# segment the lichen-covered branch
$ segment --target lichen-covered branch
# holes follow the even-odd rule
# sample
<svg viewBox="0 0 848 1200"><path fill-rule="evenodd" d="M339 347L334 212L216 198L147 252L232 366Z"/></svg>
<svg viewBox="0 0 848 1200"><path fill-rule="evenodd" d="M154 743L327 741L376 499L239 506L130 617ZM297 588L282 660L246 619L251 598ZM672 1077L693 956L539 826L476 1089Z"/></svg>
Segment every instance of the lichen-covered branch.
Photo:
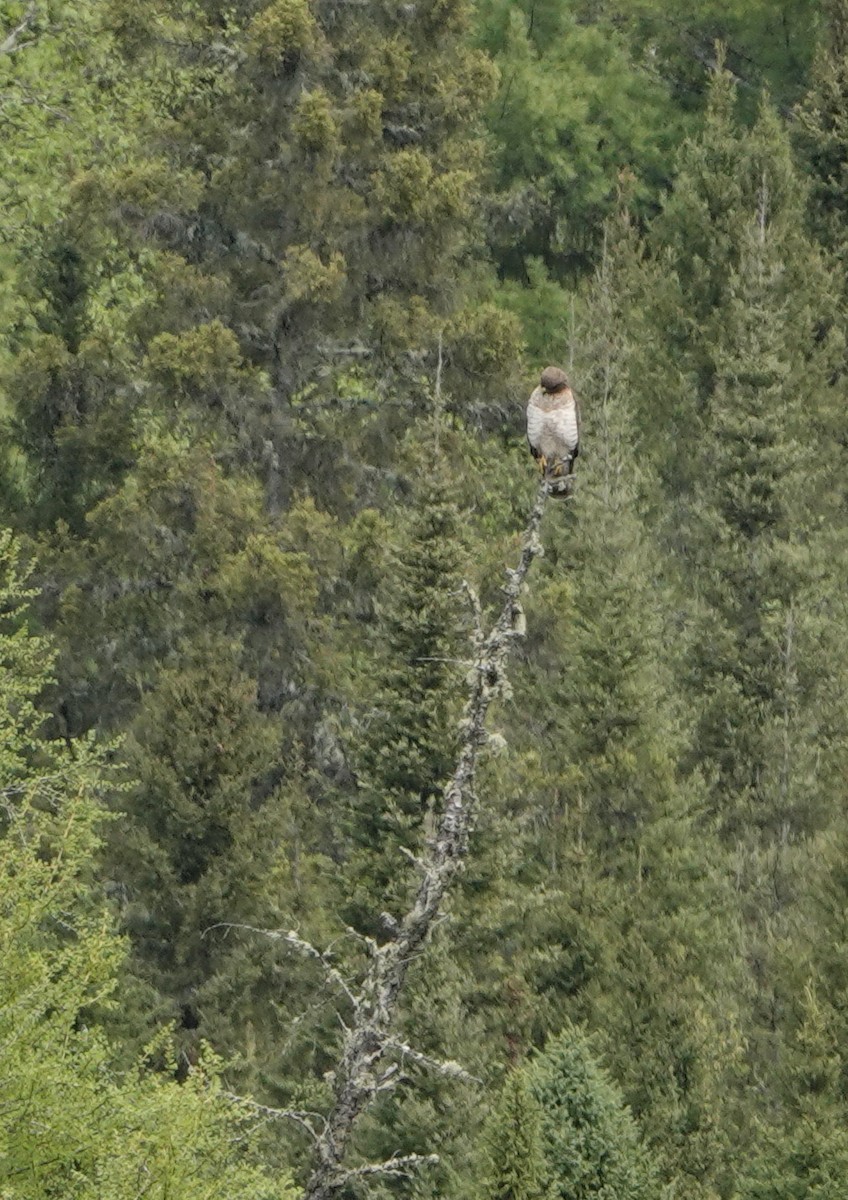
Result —
<svg viewBox="0 0 848 1200"><path fill-rule="evenodd" d="M205 933L217 929L235 929L257 934L275 941L287 943L305 957L316 960L321 966L326 978L341 990L356 1011L362 998L356 994L342 975L332 964L326 951L320 951L310 943L299 936L296 931L268 930L241 923L220 922L208 928Z"/></svg>
<svg viewBox="0 0 848 1200"><path fill-rule="evenodd" d="M503 691L506 663L515 639L521 636L519 595L534 558L541 553L539 530L548 493L545 482L541 483L524 535L522 551L517 567L508 571L501 610L487 634L478 626L474 647L475 659L469 678L469 693L462 719L460 749L453 773L445 788L443 806L437 831L416 861L420 879L412 906L392 931L392 939L375 948L368 966L350 1027L345 1030L342 1057L336 1068L333 1103L315 1143L317 1163L304 1192L304 1200L329 1200L352 1176L371 1173L372 1167L345 1169L342 1165L355 1123L384 1085L384 1058L399 1048L391 1033L409 966L421 951L437 919L446 894L466 856L476 808L474 785L480 753L489 739L485 725L491 702ZM437 1156L414 1156L417 1164L437 1161Z"/></svg>
<svg viewBox="0 0 848 1200"><path fill-rule="evenodd" d="M402 1156L397 1156L379 1163L369 1163L343 1172L339 1181L339 1185L352 1179L378 1175L385 1175L403 1177L409 1176L412 1170L427 1165L436 1165L439 1161L438 1155L433 1154L427 1155L409 1154Z"/></svg>
<svg viewBox="0 0 848 1200"><path fill-rule="evenodd" d="M316 1127L320 1128L326 1121L322 1114L305 1110L281 1109L262 1104L250 1099L228 1091L224 1091L223 1095L234 1104L242 1108L270 1119L292 1121L301 1126L309 1135L313 1141L317 1141L318 1135Z"/></svg>
<svg viewBox="0 0 848 1200"><path fill-rule="evenodd" d="M456 1061L436 1059L416 1049L405 1043L389 1038L386 1043L386 1049L400 1056L402 1062L408 1060L437 1074L450 1078L454 1078L473 1083L479 1084L483 1081L468 1072Z"/></svg>

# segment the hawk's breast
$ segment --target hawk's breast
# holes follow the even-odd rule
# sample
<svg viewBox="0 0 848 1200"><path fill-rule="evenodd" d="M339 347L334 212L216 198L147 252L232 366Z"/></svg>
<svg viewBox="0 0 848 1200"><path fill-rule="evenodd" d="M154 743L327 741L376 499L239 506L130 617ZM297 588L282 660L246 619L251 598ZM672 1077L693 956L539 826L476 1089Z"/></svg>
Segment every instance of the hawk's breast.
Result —
<svg viewBox="0 0 848 1200"><path fill-rule="evenodd" d="M527 437L533 449L547 457L569 457L578 446L579 436L576 403L572 392L568 388L559 394L548 395L538 387L531 397L527 409Z"/></svg>

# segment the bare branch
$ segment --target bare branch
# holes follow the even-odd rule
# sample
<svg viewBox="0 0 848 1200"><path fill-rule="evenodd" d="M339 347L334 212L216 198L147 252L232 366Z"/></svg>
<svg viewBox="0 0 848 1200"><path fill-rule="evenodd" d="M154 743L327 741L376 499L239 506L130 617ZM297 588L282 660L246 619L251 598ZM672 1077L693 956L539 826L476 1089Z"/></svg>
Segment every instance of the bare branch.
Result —
<svg viewBox="0 0 848 1200"><path fill-rule="evenodd" d="M449 1060L445 1061L437 1059L416 1050L407 1044L389 1038L385 1043L387 1051L399 1053L402 1059L407 1059L446 1077L460 1079L466 1082L477 1084L482 1084L482 1080L470 1074L459 1063Z"/></svg>
<svg viewBox="0 0 848 1200"><path fill-rule="evenodd" d="M378 944L375 939L347 925L346 932L353 938L364 945L370 956L376 954L379 948Z"/></svg>
<svg viewBox="0 0 848 1200"><path fill-rule="evenodd" d="M302 938L293 929L284 933L268 934L292 946L306 957L316 960L320 963L328 979L335 983L345 994L353 1006L357 1008L360 1003L360 999L352 990L342 975L330 962L328 958L328 952L321 952L309 942Z"/></svg>
<svg viewBox="0 0 848 1200"><path fill-rule="evenodd" d="M401 1177L408 1177L413 1169L418 1169L424 1166L437 1165L441 1161L437 1154L422 1155L416 1154L409 1154L401 1156L395 1156L388 1160L378 1163L370 1163L346 1171L337 1176L336 1187L340 1187L351 1179L379 1175L387 1175Z"/></svg>
<svg viewBox="0 0 848 1200"><path fill-rule="evenodd" d="M397 1063L392 1063L375 1082L373 1090L375 1094L394 1090L400 1083L405 1081L406 1077L402 1073Z"/></svg>
<svg viewBox="0 0 848 1200"><path fill-rule="evenodd" d="M429 662L460 666L466 666L470 665L470 660L439 656L418 656L410 661L417 663Z"/></svg>
<svg viewBox="0 0 848 1200"><path fill-rule="evenodd" d="M429 864L427 860L417 855L407 847L402 845L398 847L399 852L419 871L426 872L429 868ZM393 917L393 927L396 931L398 927L398 923Z"/></svg>
<svg viewBox="0 0 848 1200"><path fill-rule="evenodd" d="M279 1109L262 1104L250 1098L241 1096L225 1090L222 1094L233 1103L251 1110L271 1119L289 1120L298 1124L306 1130L314 1142L318 1141L318 1134L312 1122L317 1122L320 1128L326 1128L326 1119L322 1114L305 1110L299 1110Z"/></svg>
<svg viewBox="0 0 848 1200"><path fill-rule="evenodd" d="M364 345L360 342L345 345L340 343L325 342L317 344L316 348L324 357L332 357L367 358L374 356L375 351L373 347Z"/></svg>
<svg viewBox="0 0 848 1200"><path fill-rule="evenodd" d="M443 331L440 329L438 340L436 373L434 389L433 408L435 439L435 451L439 453L440 435L444 414L444 404L442 390L443 356Z"/></svg>
<svg viewBox="0 0 848 1200"><path fill-rule="evenodd" d="M468 581L463 580L462 587L471 608L473 620L473 643L475 650L479 650L484 638L482 609L479 597L476 591Z"/></svg>
<svg viewBox="0 0 848 1200"><path fill-rule="evenodd" d="M394 935L398 928L398 923L396 919L391 913L385 911L380 913L379 918L382 925L390 934Z"/></svg>
<svg viewBox="0 0 848 1200"><path fill-rule="evenodd" d="M340 972L330 963L327 951L322 952L292 930L284 931L267 930L244 924L222 922L209 927L203 934L220 928L241 930L254 933L272 940L284 942L297 950L306 957L316 960L320 963L328 979L342 990L355 1009L359 1007L362 999L355 994Z"/></svg>

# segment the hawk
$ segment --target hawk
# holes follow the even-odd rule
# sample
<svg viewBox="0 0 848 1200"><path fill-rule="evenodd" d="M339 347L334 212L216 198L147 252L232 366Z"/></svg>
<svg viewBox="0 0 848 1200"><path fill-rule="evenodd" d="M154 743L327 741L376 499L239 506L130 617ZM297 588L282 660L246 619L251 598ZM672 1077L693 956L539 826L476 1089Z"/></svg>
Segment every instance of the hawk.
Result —
<svg viewBox="0 0 848 1200"><path fill-rule="evenodd" d="M566 374L559 367L549 366L542 371L539 386L532 392L527 407L527 436L530 449L550 487L551 495L565 496L571 493L570 476L579 450L580 416L578 403L570 387Z"/></svg>

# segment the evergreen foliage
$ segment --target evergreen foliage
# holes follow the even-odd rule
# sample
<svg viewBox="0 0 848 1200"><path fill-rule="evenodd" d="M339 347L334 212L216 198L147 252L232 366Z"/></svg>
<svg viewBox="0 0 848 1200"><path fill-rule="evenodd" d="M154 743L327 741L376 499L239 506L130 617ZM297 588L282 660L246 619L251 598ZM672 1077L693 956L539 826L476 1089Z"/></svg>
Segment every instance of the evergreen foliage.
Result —
<svg viewBox="0 0 848 1200"><path fill-rule="evenodd" d="M811 224L821 243L843 263L846 215L845 202L845 173L848 159L848 9L842 0L831 0L825 7L827 27L811 71L811 86L798 108L799 142L810 169L811 188L810 205Z"/></svg>
<svg viewBox="0 0 848 1200"><path fill-rule="evenodd" d="M640 1143L636 1126L617 1089L594 1059L584 1034L577 1027L567 1027L545 1050L533 1064L530 1076L531 1090L542 1112L543 1146L548 1167L554 1182L553 1195L581 1200L596 1195L608 1196L612 1200L655 1196L657 1191L650 1162Z"/></svg>
<svg viewBox="0 0 848 1200"><path fill-rule="evenodd" d="M522 404L541 365L561 362L583 403L583 434L574 498L545 513L543 559L514 621L526 634L492 710L470 855L432 939L403 982L395 1079L358 1125L350 1156L368 1169L336 1192L488 1200L591 1196L831 1200L845 1192L846 771L848 767L845 392L847 30L846 0L596 3L585 0L200 0L134 5L125 0L0 0L0 526L0 622L0 1194L5 1197L292 1196L333 1095L337 1055L354 1002L343 989L398 934L457 754L477 617L495 607L532 489L533 467L521 444ZM441 1158L406 1182L367 1165L432 1152Z"/></svg>
<svg viewBox="0 0 848 1200"><path fill-rule="evenodd" d="M363 895L352 896L358 926L385 910L399 917L398 903L406 897L397 887L406 874L400 848L411 852L453 769L458 743L458 684L462 677L460 618L467 601L463 596L461 568L465 549L461 513L446 475L445 464L433 440L438 434L435 427L424 430L425 444L412 449L410 465L417 475L397 536L397 548L387 562L391 584L378 599L382 609L378 629L377 670L369 663L372 708L364 714L351 757L358 784L348 820L355 871L361 863Z"/></svg>
<svg viewBox="0 0 848 1200"><path fill-rule="evenodd" d="M487 1200L543 1200L548 1194L541 1132L543 1111L531 1093L523 1071L515 1070L507 1076L485 1132L489 1163L486 1181L479 1195Z"/></svg>
<svg viewBox="0 0 848 1200"><path fill-rule="evenodd" d="M4 736L0 767L2 805L0 935L3 969L0 990L0 1105L0 1189L5 1197L40 1200L56 1194L118 1199L141 1187L158 1197L176 1194L198 1200L225 1187L257 1200L286 1199L294 1194L284 1178L266 1173L251 1155L255 1126L247 1107L238 1112L224 1096L214 1055L190 1074L183 1086L146 1065L151 1058L164 1058L172 1071L169 1031L163 1029L131 1070L119 1070L116 1050L104 1033L101 1017L112 1001L125 953L96 880L99 841L104 815L100 797L109 777L102 755L78 742L75 754L44 738L35 699L47 680L51 655L47 642L29 633L26 621L27 594L18 565L20 549L6 532L0 540L3 616L0 644Z"/></svg>

